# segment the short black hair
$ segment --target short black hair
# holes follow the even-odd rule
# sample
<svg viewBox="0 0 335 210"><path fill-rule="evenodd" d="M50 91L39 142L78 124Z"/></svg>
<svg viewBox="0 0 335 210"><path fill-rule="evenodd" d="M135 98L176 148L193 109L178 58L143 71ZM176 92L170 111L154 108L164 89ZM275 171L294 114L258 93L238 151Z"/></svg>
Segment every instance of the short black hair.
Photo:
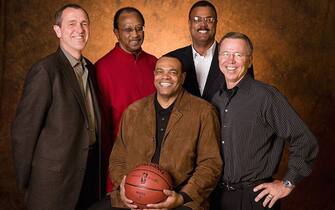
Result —
<svg viewBox="0 0 335 210"><path fill-rule="evenodd" d="M192 10L198 7L210 7L213 11L215 15L215 17L213 18L217 19L217 14L215 6L211 3L211 2L202 0L200 1L199 1L192 5L192 6L189 11L189 19L191 18L191 14Z"/></svg>
<svg viewBox="0 0 335 210"><path fill-rule="evenodd" d="M221 46L222 42L226 39L230 38L231 39L240 39L245 40L248 46L249 54L252 55L253 51L253 44L249 37L246 35L242 33L238 32L228 32L228 33L224 35L221 39L219 43L219 49Z"/></svg>
<svg viewBox="0 0 335 210"><path fill-rule="evenodd" d="M61 26L62 18L63 11L68 8L80 9L84 11L88 19L89 19L89 16L87 12L84 8L77 4L71 3L69 4L67 4L63 6L57 10L54 16L55 18L55 25Z"/></svg>
<svg viewBox="0 0 335 210"><path fill-rule="evenodd" d="M166 55L162 55L158 60L165 57L167 58L171 58L175 59L180 63L181 67L181 71L182 73L186 72L186 68L185 70L182 60L176 56L168 54L164 54Z"/></svg>
<svg viewBox="0 0 335 210"><path fill-rule="evenodd" d="M145 21L143 16L141 12L137 9L133 7L125 7L120 9L115 13L114 18L113 25L114 29L120 29L118 28L119 20L119 16L124 12L129 13L133 13L131 12L137 13L141 20L143 24L143 26L145 25Z"/></svg>

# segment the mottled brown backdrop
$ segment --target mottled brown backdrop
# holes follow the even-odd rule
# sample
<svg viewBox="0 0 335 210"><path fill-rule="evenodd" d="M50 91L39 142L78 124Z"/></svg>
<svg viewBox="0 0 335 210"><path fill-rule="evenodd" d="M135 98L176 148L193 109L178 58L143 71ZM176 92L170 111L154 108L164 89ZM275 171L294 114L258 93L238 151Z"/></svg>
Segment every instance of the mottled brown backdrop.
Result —
<svg viewBox="0 0 335 210"><path fill-rule="evenodd" d="M335 0L212 0L217 7L219 20L217 34L217 40L225 33L229 31L240 31L248 34L254 42L255 48L254 65L256 78L274 85L284 93L288 99L318 138L320 146L320 155L311 176L300 183L290 196L283 201L283 209L314 210L335 209L335 154L334 130L335 132L335 74L334 70L335 64ZM11 157L10 126L22 89L25 76L30 66L39 59L56 50L57 46L57 40L52 29L54 10L69 1L33 0L17 0L10 1L0 0L0 10L1 14L0 25L0 120L0 209L13 210L22 209L22 195L17 191L13 173L13 169ZM190 43L190 39L187 26L187 20L188 10L195 0L96 0L72 1L82 5L90 13L92 35L84 54L94 62L112 48L115 43L115 38L112 32L112 19L116 10L124 6L135 6L143 12L146 21L144 49L157 56ZM288 162L286 152L282 163ZM280 172L284 171L285 167L281 165Z"/></svg>

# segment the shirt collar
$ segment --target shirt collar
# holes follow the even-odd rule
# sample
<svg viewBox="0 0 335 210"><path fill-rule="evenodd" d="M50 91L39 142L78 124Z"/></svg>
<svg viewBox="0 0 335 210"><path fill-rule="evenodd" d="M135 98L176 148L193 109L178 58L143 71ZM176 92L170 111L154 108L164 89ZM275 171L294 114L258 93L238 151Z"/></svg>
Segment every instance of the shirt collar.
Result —
<svg viewBox="0 0 335 210"><path fill-rule="evenodd" d="M191 45L192 47L192 51L193 59L194 59L199 56L206 57L213 57L215 51L216 43L215 41L214 41L210 48L206 51L205 55L202 55L197 52L193 46L193 44Z"/></svg>
<svg viewBox="0 0 335 210"><path fill-rule="evenodd" d="M119 52L126 57L137 60L138 59L140 58L143 53L142 52L142 48L140 48L140 50L138 54L136 55L135 55L131 53L127 52L121 48L119 43L118 41L115 45L115 48L118 49Z"/></svg>
<svg viewBox="0 0 335 210"><path fill-rule="evenodd" d="M157 94L156 92L154 99L154 103L155 109L157 113L167 113L171 112L174 106L176 100L167 108L165 109L160 105L157 99Z"/></svg>
<svg viewBox="0 0 335 210"><path fill-rule="evenodd" d="M84 67L85 65L86 67L86 63L85 59L83 59L82 55L81 58L78 60L75 58L69 53L64 49L61 47L60 47L62 51L66 57L69 61L72 67L75 67L78 63L79 62L81 61Z"/></svg>

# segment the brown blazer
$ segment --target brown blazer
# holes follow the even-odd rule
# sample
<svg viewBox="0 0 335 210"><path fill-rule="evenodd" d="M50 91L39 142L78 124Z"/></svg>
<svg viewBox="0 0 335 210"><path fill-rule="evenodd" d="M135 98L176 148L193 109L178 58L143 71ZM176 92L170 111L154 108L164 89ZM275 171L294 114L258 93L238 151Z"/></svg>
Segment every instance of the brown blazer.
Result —
<svg viewBox="0 0 335 210"><path fill-rule="evenodd" d="M200 98L193 96L186 91L182 90L178 96L171 114L165 134L163 138L159 164L171 174L174 180L174 190L178 192L182 191L186 193L191 197L193 201L185 204L193 209L203 208L207 207L207 198L216 185L221 172L222 163L219 150L219 122L215 111L212 105ZM154 104L154 94L130 105L123 115L120 130L111 154L109 167L111 178L114 184L114 190L112 193L112 206L121 206L118 187L123 177L135 166L141 163L150 162L155 150L155 136L156 118Z"/></svg>
<svg viewBox="0 0 335 210"><path fill-rule="evenodd" d="M78 199L82 184L85 171L89 145L89 138L87 116L83 98L74 72L70 63L59 48L56 52L43 59L32 67L27 76L22 97L17 109L17 113L12 125L12 136L14 163L17 181L19 188L25 191L28 209L39 210L70 210L74 209ZM100 147L100 119L99 108L97 100L94 66L86 59L93 102L97 124L97 139Z"/></svg>

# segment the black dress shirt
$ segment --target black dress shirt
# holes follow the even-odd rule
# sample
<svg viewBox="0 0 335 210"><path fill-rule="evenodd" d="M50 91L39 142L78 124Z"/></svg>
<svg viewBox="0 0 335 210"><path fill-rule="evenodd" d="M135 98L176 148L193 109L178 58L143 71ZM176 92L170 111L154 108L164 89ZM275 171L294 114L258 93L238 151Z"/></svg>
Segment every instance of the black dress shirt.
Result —
<svg viewBox="0 0 335 210"><path fill-rule="evenodd" d="M270 178L275 174L280 162L285 142L289 143L289 154L288 169L283 179L288 180L295 184L310 173L312 165L316 158L318 151L318 145L316 139L301 119L289 104L285 98L276 88L253 79L248 73L244 77L234 89L229 91L223 87L213 97L212 103L218 108L220 113L221 125L221 133L224 163L223 181L234 183L245 182L253 182L258 180Z"/></svg>
<svg viewBox="0 0 335 210"><path fill-rule="evenodd" d="M161 106L157 100L157 96L156 98L155 96L154 103L156 114L156 147L155 152L152 158L152 160L151 162L158 164L159 164L159 160L160 156L161 146L163 139L168 123L174 104L173 102L169 107L165 109L162 107Z"/></svg>
<svg viewBox="0 0 335 210"><path fill-rule="evenodd" d="M174 106L173 102L169 107L165 109L161 106L157 100L157 96L156 98L155 96L154 103L156 114L156 149L151 161L153 163L159 164L159 162L161 147L163 139L168 123L170 116ZM179 192L182 196L184 200L184 204L185 203L192 201L192 200L189 195L188 195L184 192ZM189 209L191 208L185 207L183 208L185 209Z"/></svg>

